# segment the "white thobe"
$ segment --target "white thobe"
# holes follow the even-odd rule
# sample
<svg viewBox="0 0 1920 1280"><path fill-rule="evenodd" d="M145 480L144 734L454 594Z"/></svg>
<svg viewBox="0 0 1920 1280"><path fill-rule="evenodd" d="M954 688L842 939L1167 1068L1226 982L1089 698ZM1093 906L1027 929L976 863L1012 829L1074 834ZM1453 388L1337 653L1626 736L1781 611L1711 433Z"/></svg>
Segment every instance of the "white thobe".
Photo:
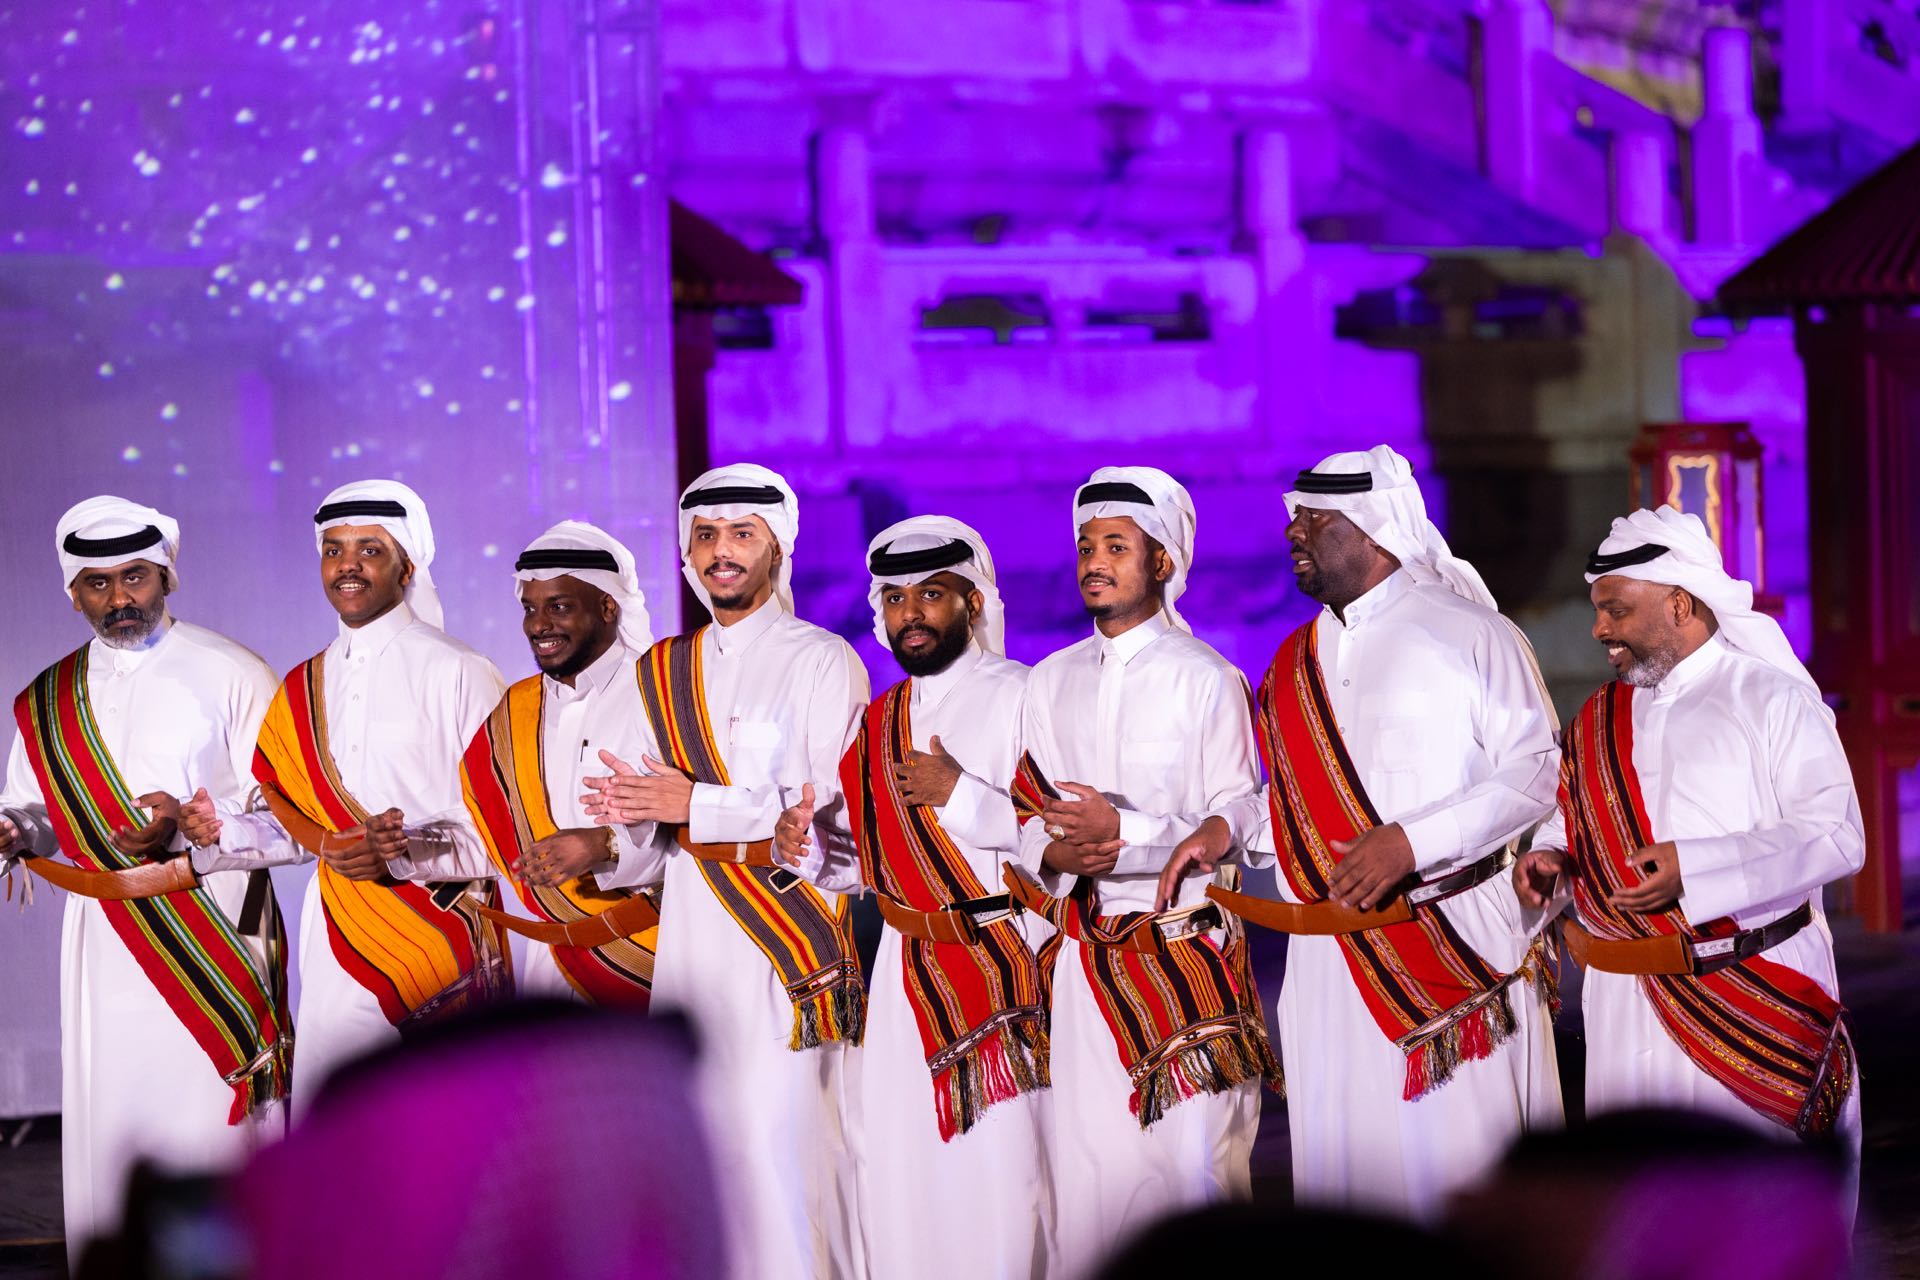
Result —
<svg viewBox="0 0 1920 1280"><path fill-rule="evenodd" d="M505 683L489 659L417 618L403 602L357 630L343 624L325 651L322 694L329 750L342 785L371 814L397 807L409 824L409 850L423 859L442 855L449 841L445 831L416 825L435 815L465 814L458 766L466 745L500 699ZM328 1076L346 1061L399 1040L374 995L348 973L333 954L317 877L310 881L303 904L298 953L301 977L293 1097L295 1114L302 1113ZM312 860L266 811L225 816L217 846L195 853L196 867L257 866ZM405 879L413 871L404 858L388 864L392 874ZM487 874L486 867L465 867L468 875Z"/></svg>
<svg viewBox="0 0 1920 1280"><path fill-rule="evenodd" d="M795 1010L773 966L714 895L696 859L680 853L667 858L652 1008L682 1010L695 1022L703 1047L702 1092L726 1214L733 1275L745 1277L850 1277L864 1274L854 1160L858 1115L846 1104L856 1052L839 1040L800 1052L789 1048ZM731 785L694 784L688 836L700 844L768 840L783 809L800 801L804 783L814 785L817 823L841 826L838 763L869 693L865 671L846 642L769 602L731 627L709 626L700 633L705 707ZM834 905L858 884L858 866L817 833L799 871ZM596 878L608 887L643 883L647 858L622 858L619 867Z"/></svg>
<svg viewBox="0 0 1920 1280"><path fill-rule="evenodd" d="M585 777L607 775L599 754L604 749L639 770L646 755L658 757L636 675L640 655L616 639L606 652L575 675L571 685L542 674L541 760L550 814L558 829L595 829L595 820L584 810ZM464 809L458 814L439 815L434 825L448 836L451 847L445 855L412 857L412 878L434 880L500 876ZM551 946L515 936L515 988L518 995L581 1000L554 960ZM636 887L651 887L661 883L668 846L651 823L612 827L616 860L626 865ZM522 918L536 919L511 886L502 888L507 911Z"/></svg>
<svg viewBox="0 0 1920 1280"><path fill-rule="evenodd" d="M69 1260L76 1261L89 1237L117 1229L127 1173L143 1157L175 1172L220 1170L235 1164L257 1143L281 1134L285 1108L275 1103L235 1127L226 1123L235 1094L141 969L95 900L69 895L64 908L61 951L63 1192ZM90 641L87 691L104 746L133 796L157 791L186 798L202 787L227 812L241 809L250 788L253 742L277 683L262 659L231 640L193 624L173 621L150 646L129 651ZM16 730L0 807L36 854L50 856L58 847L37 779ZM203 885L230 921L239 921L248 883L245 873L208 876ZM244 940L263 974L267 961L258 938Z"/></svg>
<svg viewBox="0 0 1920 1280"><path fill-rule="evenodd" d="M1676 843L1683 891L1679 906L1693 923L1732 917L1741 930L1761 927L1807 902L1813 922L1764 956L1812 979L1830 995L1838 996L1832 941L1821 903L1821 886L1860 871L1864 858L1863 829L1852 776L1830 714L1810 691L1779 670L1714 638L1676 665L1656 688L1636 690L1632 700L1633 761L1654 840ZM1586 1102L1589 1112L1657 1105L1708 1112L1776 1135L1787 1133L1695 1065L1664 1028L1633 976L1586 970L1583 1005L1587 1046ZM1857 1161L1860 1137L1858 1085L1838 1126ZM1564 848L1563 817L1557 810L1534 838L1536 848Z"/></svg>
<svg viewBox="0 0 1920 1280"><path fill-rule="evenodd" d="M1030 674L1021 742L1050 783L1078 782L1098 790L1119 810L1121 849L1114 871L1095 879L1096 909L1101 915L1152 910L1160 872L1177 844L1207 815L1256 792L1258 776L1244 677L1214 650L1159 615L1115 637L1092 636L1043 660ZM1127 1105L1134 1089L1085 973L1080 942L1064 940L1053 972L1052 1074L1047 1131L1061 1276L1086 1274L1117 1243L1163 1214L1250 1192L1249 1159L1259 1112L1258 1081L1180 1102L1144 1131ZM1037 820L1021 828L1022 864L1037 872L1049 837ZM1202 901L1205 885L1196 879L1183 884L1176 907ZM1050 890L1065 893L1064 877L1043 876Z"/></svg>
<svg viewBox="0 0 1920 1280"><path fill-rule="evenodd" d="M1530 829L1552 810L1557 784L1556 724L1529 647L1507 619L1438 585L1417 585L1402 569L1336 614L1325 608L1315 621L1319 659L1334 719L1362 786L1383 822L1403 826L1421 878L1432 879L1470 864ZM1479 1179L1523 1128L1560 1124L1563 1118L1549 1012L1540 991L1524 979L1507 988L1518 1029L1490 1058L1461 1063L1453 1079L1414 1101L1403 1100L1406 1059L1369 1013L1335 936L1291 936L1277 1017L1288 1095L1296 1199L1429 1218L1441 1212L1450 1193ZM1497 972L1510 973L1522 965L1531 938L1505 872L1437 907L1471 948ZM1274 847L1265 793L1234 817L1257 865L1272 860ZM1279 893L1292 899L1284 874L1275 873Z"/></svg>
<svg viewBox="0 0 1920 1280"><path fill-rule="evenodd" d="M864 1123L863 1206L873 1275L978 1280L1036 1279L1046 1273L1051 1249L1052 1203L1042 1131L1041 1094L1029 1093L991 1105L972 1130L943 1143L936 1118L932 1079L912 1000L905 989L903 939L891 926L884 926L872 978L868 1023L856 1096ZM913 746L926 752L934 735L964 769L947 801L934 813L989 895L1002 889L1002 862L1018 859L1019 827L1008 790L1019 758L1019 714L1028 668L970 645L947 669L911 680L910 705Z"/></svg>

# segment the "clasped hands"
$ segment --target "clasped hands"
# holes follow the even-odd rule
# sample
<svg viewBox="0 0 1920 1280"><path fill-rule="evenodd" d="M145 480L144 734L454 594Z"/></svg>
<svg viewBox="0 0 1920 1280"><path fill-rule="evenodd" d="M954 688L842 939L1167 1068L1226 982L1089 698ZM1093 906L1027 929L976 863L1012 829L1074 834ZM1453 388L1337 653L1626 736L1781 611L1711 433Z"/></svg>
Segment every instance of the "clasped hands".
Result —
<svg viewBox="0 0 1920 1280"><path fill-rule="evenodd" d="M1607 901L1616 910L1639 914L1658 914L1676 905L1684 892L1676 843L1667 841L1637 848L1627 861L1642 877L1638 883L1614 892ZM1559 879L1570 866L1566 850L1537 847L1521 855L1513 867L1513 887L1522 904L1533 909L1545 906L1556 891Z"/></svg>
<svg viewBox="0 0 1920 1280"><path fill-rule="evenodd" d="M1327 842L1339 859L1329 880L1328 900L1352 909L1373 910L1393 901L1398 887L1414 873L1416 857L1401 825L1391 822L1362 832L1352 840L1334 840ZM1181 881L1189 875L1212 875L1231 847L1231 831L1225 819L1213 815L1175 846L1157 885L1155 910L1167 910L1177 899Z"/></svg>
<svg viewBox="0 0 1920 1280"><path fill-rule="evenodd" d="M388 874L388 862L406 855L409 849L403 812L394 806L368 817L364 822L324 835L317 856L338 874L352 880L376 880ZM183 803L166 798L181 833L195 847L206 848L216 844L224 826L204 786ZM139 800L144 806L156 797L143 795Z"/></svg>

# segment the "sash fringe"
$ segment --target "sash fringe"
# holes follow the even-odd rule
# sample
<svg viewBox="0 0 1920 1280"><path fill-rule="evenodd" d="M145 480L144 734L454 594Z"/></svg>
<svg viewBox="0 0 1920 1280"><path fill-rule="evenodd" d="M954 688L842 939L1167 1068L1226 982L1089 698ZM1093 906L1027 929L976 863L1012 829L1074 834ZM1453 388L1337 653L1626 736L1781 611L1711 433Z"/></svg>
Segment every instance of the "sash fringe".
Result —
<svg viewBox="0 0 1920 1280"><path fill-rule="evenodd" d="M1518 1026L1510 1003L1511 983L1488 1000L1407 1052L1403 1100L1414 1101L1449 1083L1463 1063L1490 1058L1498 1047L1514 1037Z"/></svg>
<svg viewBox="0 0 1920 1280"><path fill-rule="evenodd" d="M971 1130L992 1105L1050 1085L1050 1037L1037 1018L1026 1018L999 1028L933 1076L934 1102L943 1143Z"/></svg>
<svg viewBox="0 0 1920 1280"><path fill-rule="evenodd" d="M1203 1094L1221 1094L1248 1080L1264 1078L1272 1055L1262 1036L1251 1036L1243 1030L1207 1039L1171 1055L1139 1080L1129 1102L1142 1130L1148 1129L1177 1104Z"/></svg>
<svg viewBox="0 0 1920 1280"><path fill-rule="evenodd" d="M1806 1103L1796 1121L1793 1131L1805 1142L1831 1135L1837 1125L1840 1114L1852 1090L1855 1075L1852 1046L1843 1022L1836 1018L1827 1048L1822 1057L1820 1071Z"/></svg>
<svg viewBox="0 0 1920 1280"><path fill-rule="evenodd" d="M850 979L844 979L820 991L794 999L794 1028L788 1047L796 1051L814 1048L830 1041L841 1040L853 1045L859 1045L863 1038L867 999L865 989L856 971Z"/></svg>

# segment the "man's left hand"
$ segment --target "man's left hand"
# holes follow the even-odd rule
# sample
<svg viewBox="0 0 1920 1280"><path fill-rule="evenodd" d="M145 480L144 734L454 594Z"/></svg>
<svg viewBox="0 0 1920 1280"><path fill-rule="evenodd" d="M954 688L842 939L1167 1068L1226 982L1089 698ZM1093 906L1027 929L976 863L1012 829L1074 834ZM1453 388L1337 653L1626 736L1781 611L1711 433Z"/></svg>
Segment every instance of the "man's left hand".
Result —
<svg viewBox="0 0 1920 1280"><path fill-rule="evenodd" d="M1393 896L1393 888L1415 871L1414 852L1400 824L1391 823L1369 829L1350 841L1329 841L1329 847L1342 858L1334 869L1329 885L1329 898L1343 906L1365 911L1384 906Z"/></svg>
<svg viewBox="0 0 1920 1280"><path fill-rule="evenodd" d="M1616 910L1644 914L1653 914L1669 909L1677 903L1683 892L1677 848L1674 842L1666 841L1637 849L1629 858L1629 865L1643 877L1638 884L1621 889L1610 897L1609 902Z"/></svg>
<svg viewBox="0 0 1920 1280"><path fill-rule="evenodd" d="M606 826L591 829L573 828L560 830L536 843L514 864L513 871L530 885L553 886L578 877L609 859L612 854Z"/></svg>
<svg viewBox="0 0 1920 1280"><path fill-rule="evenodd" d="M137 797L136 803L150 812L150 820L140 827L121 827L111 832L111 840L117 850L126 855L146 860L162 861L177 832L181 808L179 801L169 793L153 792Z"/></svg>
<svg viewBox="0 0 1920 1280"><path fill-rule="evenodd" d="M910 804L940 807L947 802L962 772L960 764L943 746L937 734L930 739L931 752L909 751L904 762L893 766L893 774L902 798Z"/></svg>
<svg viewBox="0 0 1920 1280"><path fill-rule="evenodd" d="M591 794L581 798L589 813L601 824L615 822L625 825L648 821L671 825L682 825L688 823L694 784L690 777L671 766L650 756L642 756L646 773L639 772L608 750L601 750L599 759L614 772L609 776L583 778Z"/></svg>
<svg viewBox="0 0 1920 1280"><path fill-rule="evenodd" d="M1105 796L1093 788L1079 783L1067 781L1057 784L1066 797L1047 800L1040 816L1053 840L1086 846L1102 845L1119 838L1120 824L1118 812Z"/></svg>

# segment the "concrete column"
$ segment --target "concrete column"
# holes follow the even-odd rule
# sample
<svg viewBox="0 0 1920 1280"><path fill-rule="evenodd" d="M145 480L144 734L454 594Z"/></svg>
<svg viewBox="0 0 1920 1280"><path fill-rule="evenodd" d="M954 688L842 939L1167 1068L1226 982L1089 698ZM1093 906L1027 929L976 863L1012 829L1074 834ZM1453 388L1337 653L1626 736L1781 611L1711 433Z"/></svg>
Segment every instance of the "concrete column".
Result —
<svg viewBox="0 0 1920 1280"><path fill-rule="evenodd" d="M1673 238L1666 214L1667 191L1665 153L1662 139L1654 133L1636 132L1618 136L1613 145L1614 220L1616 229L1636 235L1659 248L1668 245Z"/></svg>
<svg viewBox="0 0 1920 1280"><path fill-rule="evenodd" d="M1747 242L1749 187L1762 153L1761 126L1753 111L1749 34L1744 29L1727 27L1707 31L1703 48L1704 114L1693 128L1693 162L1696 239L1707 245L1739 245Z"/></svg>
<svg viewBox="0 0 1920 1280"><path fill-rule="evenodd" d="M1306 247L1296 228L1292 184L1292 144L1284 128L1261 126L1248 129L1241 137L1241 204L1242 246L1253 257L1257 295L1255 323L1260 353L1257 422L1271 438L1287 434L1297 418L1310 417L1325 362L1318 354L1319 345L1332 341L1331 332L1318 332L1311 323L1312 311L1300 280Z"/></svg>
<svg viewBox="0 0 1920 1280"><path fill-rule="evenodd" d="M1832 0L1782 0L1781 85L1784 113L1790 122L1809 126L1822 122L1827 114L1827 89Z"/></svg>
<svg viewBox="0 0 1920 1280"><path fill-rule="evenodd" d="M813 139L815 222L825 264L825 329L827 337L828 437L834 452L843 452L850 440L873 441L884 428L877 388L882 384L879 328L874 321L883 286L880 248L875 222L870 140L866 129L855 124L831 123Z"/></svg>
<svg viewBox="0 0 1920 1280"><path fill-rule="evenodd" d="M1545 0L1497 0L1484 17L1484 86L1488 174L1495 184L1512 195L1530 202L1536 198L1539 180L1539 139L1541 119L1543 61L1552 55L1552 13Z"/></svg>

